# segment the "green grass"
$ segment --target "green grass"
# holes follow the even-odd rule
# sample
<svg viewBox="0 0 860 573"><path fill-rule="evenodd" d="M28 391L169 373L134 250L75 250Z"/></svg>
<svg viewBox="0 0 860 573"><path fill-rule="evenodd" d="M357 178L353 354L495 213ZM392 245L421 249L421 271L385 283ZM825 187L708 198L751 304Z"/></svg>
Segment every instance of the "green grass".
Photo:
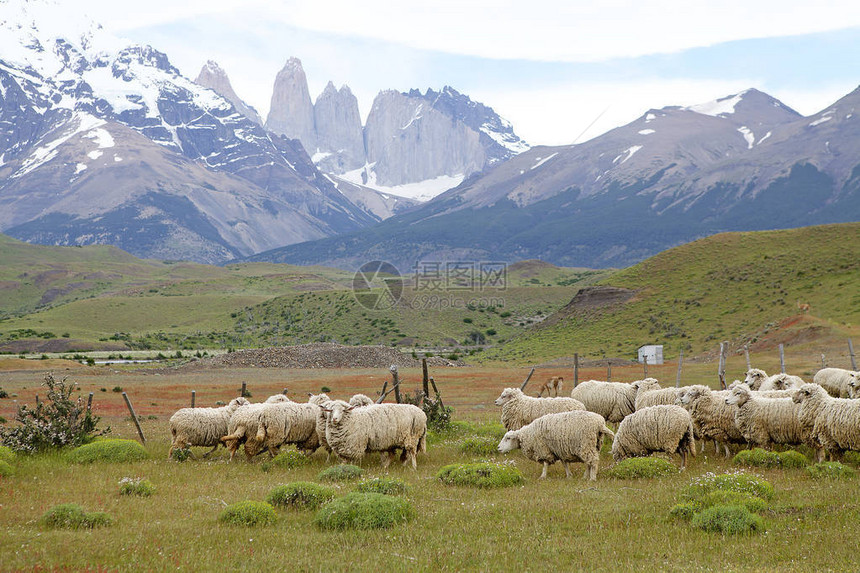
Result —
<svg viewBox="0 0 860 573"><path fill-rule="evenodd" d="M295 482L293 483L280 485L272 489L266 497L266 502L275 507L299 509L316 509L334 498L337 491L331 487L311 482Z"/></svg>
<svg viewBox="0 0 860 573"><path fill-rule="evenodd" d="M448 485L484 488L503 488L521 484L525 481L523 476L517 468L503 463L479 462L464 464L453 464L442 467L436 474L437 479Z"/></svg>
<svg viewBox="0 0 860 573"><path fill-rule="evenodd" d="M0 459L0 477L7 478L14 476L15 470L11 464L4 460Z"/></svg>
<svg viewBox="0 0 860 573"><path fill-rule="evenodd" d="M250 500L245 500L233 504L224 509L218 517L218 521L227 525L252 527L272 525L277 519L277 515L272 505L266 502Z"/></svg>
<svg viewBox="0 0 860 573"><path fill-rule="evenodd" d="M846 478L850 479L856 477L856 472L853 468L844 465L838 462L821 462L814 465L807 467L806 470L811 477L815 479L842 479Z"/></svg>
<svg viewBox="0 0 860 573"><path fill-rule="evenodd" d="M0 461L4 461L11 464L16 460L16 454L9 447L0 445Z"/></svg>
<svg viewBox="0 0 860 573"><path fill-rule="evenodd" d="M356 492L367 493L375 493L387 495L401 495L406 494L408 490L408 486L403 480L396 478L377 477L377 478L362 480L356 487Z"/></svg>
<svg viewBox="0 0 860 573"><path fill-rule="evenodd" d="M414 511L410 503L404 499L376 493L368 493L352 492L325 505L318 511L314 519L315 524L322 530L363 530L389 528L407 521L413 517Z"/></svg>
<svg viewBox="0 0 860 573"><path fill-rule="evenodd" d="M669 461L662 458L654 457L644 457L640 458L629 458L614 465L605 472L606 476L616 479L630 479L653 478L674 474L680 472L679 468Z"/></svg>
<svg viewBox="0 0 860 573"><path fill-rule="evenodd" d="M261 464L262 471L270 471L274 468L288 470L305 466L311 464L311 459L307 456L295 450L286 450L281 452L272 459Z"/></svg>
<svg viewBox="0 0 860 573"><path fill-rule="evenodd" d="M133 440L117 439L104 439L80 446L68 452L65 458L70 462L76 464L87 464L99 462L114 463L125 463L143 460L149 457L147 450L139 443Z"/></svg>
<svg viewBox="0 0 860 573"><path fill-rule="evenodd" d="M699 528L707 532L731 535L762 533L765 529L764 520L743 505L717 505L704 510L693 517L691 523L693 527Z"/></svg>
<svg viewBox="0 0 860 573"><path fill-rule="evenodd" d="M465 455L476 456L490 456L496 453L500 439L487 436L472 436L463 438L458 441L458 446L461 453Z"/></svg>
<svg viewBox="0 0 860 573"><path fill-rule="evenodd" d="M357 480L364 474L364 470L357 466L349 464L341 464L326 469L319 473L317 477L320 481L336 482L351 481Z"/></svg>
<svg viewBox="0 0 860 573"><path fill-rule="evenodd" d="M87 512L80 505L72 503L68 503L55 506L49 510L40 518L39 522L45 527L55 529L91 529L95 527L102 527L110 525L112 521L110 517L105 513L101 512Z"/></svg>
<svg viewBox="0 0 860 573"><path fill-rule="evenodd" d="M750 450L742 450L732 458L732 464L749 467L774 468L780 467L783 468L801 468L810 464L809 460L801 453L793 450L789 450L782 452L776 452L765 450L761 448L754 448Z"/></svg>
<svg viewBox="0 0 860 573"><path fill-rule="evenodd" d="M156 488L149 480L141 478L135 478L125 477L119 481L119 494L122 495L144 497L149 497L155 493Z"/></svg>

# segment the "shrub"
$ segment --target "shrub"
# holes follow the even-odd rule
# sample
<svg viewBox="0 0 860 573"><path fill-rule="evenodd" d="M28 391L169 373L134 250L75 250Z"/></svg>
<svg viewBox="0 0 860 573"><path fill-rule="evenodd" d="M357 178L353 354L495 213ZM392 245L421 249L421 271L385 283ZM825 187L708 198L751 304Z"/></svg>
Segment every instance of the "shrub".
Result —
<svg viewBox="0 0 860 573"><path fill-rule="evenodd" d="M407 486L402 480L395 478L376 478L368 480L364 480L358 484L356 491L364 493L376 493L386 495L401 495L407 492Z"/></svg>
<svg viewBox="0 0 860 573"><path fill-rule="evenodd" d="M0 461L4 461L11 464L16 460L16 456L14 452L9 448L5 446L0 446Z"/></svg>
<svg viewBox="0 0 860 573"><path fill-rule="evenodd" d="M86 408L81 397L73 401L70 396L75 389L75 384L67 384L65 378L58 382L48 373L41 384L47 388L46 400L38 403L33 410L25 404L18 407L15 418L20 425L10 429L0 428L0 442L15 451L28 453L69 446L79 446L92 440L95 436L108 433L109 427L102 431L95 429L100 418Z"/></svg>
<svg viewBox="0 0 860 573"><path fill-rule="evenodd" d="M754 513L759 513L767 509L767 502L761 498L749 494L726 490L714 490L705 495L700 499L699 504L701 509L706 509L714 506L721 505L742 506Z"/></svg>
<svg viewBox="0 0 860 573"><path fill-rule="evenodd" d="M173 450L170 455L171 459L178 462L183 462L191 458L192 453L190 447L185 447L181 448L177 448Z"/></svg>
<svg viewBox="0 0 860 573"><path fill-rule="evenodd" d="M363 470L357 466L349 464L340 464L326 469L319 473L317 477L318 480L323 481L335 482L356 480L362 476Z"/></svg>
<svg viewBox="0 0 860 573"><path fill-rule="evenodd" d="M837 462L821 462L806 468L806 470L812 478L816 479L827 478L833 479L852 478L856 476L856 471L850 467Z"/></svg>
<svg viewBox="0 0 860 573"><path fill-rule="evenodd" d="M9 398L9 396L8 392L1 388L0 389L0 399Z"/></svg>
<svg viewBox="0 0 860 573"><path fill-rule="evenodd" d="M366 493L352 492L323 506L317 513L313 521L323 530L334 530L355 529L362 530L391 527L410 519L414 513L410 504L405 499L374 493Z"/></svg>
<svg viewBox="0 0 860 573"><path fill-rule="evenodd" d="M150 481L143 478L136 478L124 477L119 482L120 489L119 491L120 495L134 495L142 497L149 497L154 493L155 487Z"/></svg>
<svg viewBox="0 0 860 573"><path fill-rule="evenodd" d="M754 467L775 468L779 467L786 468L796 468L803 467L809 464L808 459L802 454L794 450L790 450L782 452L773 452L765 450L761 448L756 448L749 450L743 450L736 454L732 460L734 465L741 465L749 467Z"/></svg>
<svg viewBox="0 0 860 573"><path fill-rule="evenodd" d="M745 506L731 505L717 505L704 510L693 517L691 522L693 526L708 532L716 532L726 534L746 534L765 531L764 522L761 517L751 512Z"/></svg>
<svg viewBox="0 0 860 573"><path fill-rule="evenodd" d="M4 460L0 459L0 477L10 477L15 474L15 469L11 464Z"/></svg>
<svg viewBox="0 0 860 573"><path fill-rule="evenodd" d="M757 476L739 471L735 472L717 475L710 472L696 478L692 482L684 491L682 495L686 500L695 500L701 498L708 493L714 490L725 490L748 494L768 500L772 499L774 492L773 486L765 480Z"/></svg>
<svg viewBox="0 0 860 573"><path fill-rule="evenodd" d="M686 502L684 503L677 504L670 509L670 517L686 521L691 520L700 509L700 505L695 502Z"/></svg>
<svg viewBox="0 0 860 573"><path fill-rule="evenodd" d="M112 387L112 392L119 393L120 393L123 391L121 387L117 385L113 389Z"/></svg>
<svg viewBox="0 0 860 573"><path fill-rule="evenodd" d="M499 440L490 437L482 436L474 436L461 439L458 443L458 448L461 454L483 456L488 456L497 453Z"/></svg>
<svg viewBox="0 0 860 573"><path fill-rule="evenodd" d="M231 525L254 526L258 526L269 525L275 522L277 517L274 507L270 503L260 501L246 500L231 505L224 509L218 519L223 523Z"/></svg>
<svg viewBox="0 0 860 573"><path fill-rule="evenodd" d="M803 454L794 450L788 450L783 452L778 453L780 464L784 468L801 468L810 465L809 459Z"/></svg>
<svg viewBox="0 0 860 573"><path fill-rule="evenodd" d="M617 479L631 479L660 477L680 472L679 468L669 461L665 459L656 457L643 457L639 458L628 458L616 464L607 470L606 474L610 477Z"/></svg>
<svg viewBox="0 0 860 573"><path fill-rule="evenodd" d="M295 450L285 450L270 460L263 463L260 467L265 471L269 471L273 468L289 469L293 469L311 464L311 459L307 456Z"/></svg>
<svg viewBox="0 0 860 573"><path fill-rule="evenodd" d="M271 490L265 501L277 507L304 509L316 509L335 497L335 490L331 487L311 482L296 482L278 486Z"/></svg>
<svg viewBox="0 0 860 573"><path fill-rule="evenodd" d="M89 529L96 527L110 525L111 521L110 517L106 513L100 512L86 512L80 505L72 503L68 503L55 506L46 512L40 519L40 523L45 526L50 528Z"/></svg>
<svg viewBox="0 0 860 573"><path fill-rule="evenodd" d="M437 479L448 485L468 486L486 488L506 487L520 484L524 482L524 478L517 468L507 464L484 462L465 464L453 464L442 467L436 475Z"/></svg>
<svg viewBox="0 0 860 573"><path fill-rule="evenodd" d="M123 439L111 439L107 440L101 440L78 447L66 454L67 462L84 464L98 462L120 463L140 461L149 457L147 450L137 441Z"/></svg>
<svg viewBox="0 0 860 573"><path fill-rule="evenodd" d="M322 386L320 390L321 393L328 393L332 392L331 388L327 386Z"/></svg>

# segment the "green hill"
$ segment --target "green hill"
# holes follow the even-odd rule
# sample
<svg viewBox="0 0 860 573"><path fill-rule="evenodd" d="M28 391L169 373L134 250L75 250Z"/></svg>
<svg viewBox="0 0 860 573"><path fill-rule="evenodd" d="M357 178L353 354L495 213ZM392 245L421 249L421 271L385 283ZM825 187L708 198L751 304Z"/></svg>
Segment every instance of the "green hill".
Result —
<svg viewBox="0 0 860 573"><path fill-rule="evenodd" d="M712 351L723 339L739 344L765 345L784 340L800 342L821 337L856 335L860 321L860 222L777 231L720 234L668 250L597 283L603 289L585 291L541 324L483 355L487 358L531 362L577 353L589 357L621 356L635 358L636 349L643 344L663 344L666 358L676 357L681 349L688 355Z"/></svg>

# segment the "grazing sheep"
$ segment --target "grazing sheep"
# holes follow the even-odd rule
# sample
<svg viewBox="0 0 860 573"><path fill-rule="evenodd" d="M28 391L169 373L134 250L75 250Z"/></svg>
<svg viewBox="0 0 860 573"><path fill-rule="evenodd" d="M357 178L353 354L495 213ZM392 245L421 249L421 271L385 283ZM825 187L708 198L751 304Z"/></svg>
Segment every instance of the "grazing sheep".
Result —
<svg viewBox="0 0 860 573"><path fill-rule="evenodd" d="M574 388L571 393L571 397L581 401L587 410L600 414L607 422L618 423L635 410L635 401L638 392L643 392L660 388L658 381L652 378L647 378L633 383L608 382L591 380L583 382Z"/></svg>
<svg viewBox="0 0 860 573"><path fill-rule="evenodd" d="M189 448L193 446L213 447L203 455L207 457L216 450L221 443L220 438L227 433L228 424L231 417L236 410L249 404L248 400L242 397L237 397L229 402L226 406L211 408L183 408L174 413L169 420L170 431L172 436L172 442L168 454L168 460L175 449Z"/></svg>
<svg viewBox="0 0 860 573"><path fill-rule="evenodd" d="M356 463L360 461L366 452L381 452L383 467L387 468L397 449L403 448L404 465L411 460L412 469L417 469L416 451L426 452L426 415L419 407L408 404L377 404L361 407L357 407L340 400L327 402L323 409L331 413L326 428L326 439L333 452L341 459Z"/></svg>
<svg viewBox="0 0 860 573"><path fill-rule="evenodd" d="M259 451L267 450L273 458L283 444L296 444L298 450L307 455L311 455L318 448L320 444L317 432L317 419L322 410L320 405L329 401L329 397L325 393L316 395L310 394L307 403L288 402L275 404L270 404L261 412L257 431L254 440L249 440L245 442L246 453L251 457Z"/></svg>
<svg viewBox="0 0 860 573"><path fill-rule="evenodd" d="M567 479L571 477L569 462L582 462L586 464L585 479L596 480L599 464L599 453L602 446L604 435L614 439L614 433L606 427L604 419L596 413L579 410L545 415L517 430L508 431L499 444L498 450L504 454L520 447L525 456L532 460L543 464L541 479L546 478L548 466L560 460L563 464Z"/></svg>
<svg viewBox="0 0 860 573"><path fill-rule="evenodd" d="M817 371L813 378L813 382L823 387L831 396L839 398L850 398L849 386L852 379L856 380L858 375L857 371L848 370L837 368L825 368Z"/></svg>
<svg viewBox="0 0 860 573"><path fill-rule="evenodd" d="M768 398L757 396L745 383L734 387L725 399L726 404L735 406L735 423L747 442L755 446L770 449L776 444L795 445L806 443L803 433L803 429L797 417L797 407L790 398Z"/></svg>
<svg viewBox="0 0 860 573"><path fill-rule="evenodd" d="M563 385L563 377L559 376L553 376L540 387L537 397L541 397L545 390L548 397L558 397L562 391Z"/></svg>
<svg viewBox="0 0 860 573"><path fill-rule="evenodd" d="M852 377L848 384L848 390L849 398L855 399L860 398L860 372L852 372Z"/></svg>
<svg viewBox="0 0 860 573"><path fill-rule="evenodd" d="M831 397L824 388L816 384L806 384L796 391L792 399L795 404L799 404L798 418L808 436L808 445L818 449L818 461L823 461L824 449L828 452L832 458L840 458L846 450L860 451L860 400Z"/></svg>
<svg viewBox="0 0 860 573"><path fill-rule="evenodd" d="M320 446L326 451L326 461L328 461L332 450L326 439L326 426L330 415L330 411L325 411L326 403L321 403L322 407L319 412L316 421L316 431ZM370 397L360 393L351 397L348 403L353 406L360 407L371 405L375 403Z"/></svg>
<svg viewBox="0 0 860 573"><path fill-rule="evenodd" d="M579 400L563 397L549 398L538 398L527 396L519 388L506 388L495 401L495 405L502 406L501 421L507 430L517 430L545 414L576 410L585 410L584 405Z"/></svg>
<svg viewBox="0 0 860 573"><path fill-rule="evenodd" d="M695 435L701 440L712 440L723 447L727 459L731 454L728 444L746 444L746 441L738 429L735 420L735 408L724 402L729 391L715 391L703 385L694 385L683 388L677 403L683 407L690 413L693 424Z"/></svg>
<svg viewBox="0 0 860 573"><path fill-rule="evenodd" d="M695 446L694 433L691 416L684 408L676 405L657 405L637 411L624 418L619 424L612 447L612 457L617 462L632 457L646 456L654 452L664 452L668 454L680 454L682 459L681 470L686 467L687 454L695 455Z"/></svg>
<svg viewBox="0 0 860 573"><path fill-rule="evenodd" d="M250 404L236 411L231 417L228 424L226 435L220 438L230 452L230 461L232 461L240 445L246 443L248 439L254 439L259 428L259 418L264 408L269 404L292 401L281 393L268 397L264 403ZM245 450L249 460L254 456L248 455L249 451L253 451L253 446Z"/></svg>
<svg viewBox="0 0 860 573"><path fill-rule="evenodd" d="M635 400L634 410L637 411L649 406L660 405L672 405L676 404L678 399L684 390L684 388L678 388L673 387L669 388L641 391L638 392Z"/></svg>

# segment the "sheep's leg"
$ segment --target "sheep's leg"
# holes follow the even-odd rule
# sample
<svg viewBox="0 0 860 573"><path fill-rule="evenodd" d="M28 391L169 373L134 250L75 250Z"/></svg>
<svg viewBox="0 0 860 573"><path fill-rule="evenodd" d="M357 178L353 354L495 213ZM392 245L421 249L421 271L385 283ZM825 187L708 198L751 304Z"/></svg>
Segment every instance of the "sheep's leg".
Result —
<svg viewBox="0 0 860 573"><path fill-rule="evenodd" d="M687 453L686 449L685 449L681 451L682 462L681 469L683 471L686 467L686 463Z"/></svg>
<svg viewBox="0 0 860 573"><path fill-rule="evenodd" d="M569 466L569 462L564 461L566 462L562 462L565 470L566 476L568 479L572 477L572 474Z"/></svg>
<svg viewBox="0 0 860 573"><path fill-rule="evenodd" d="M730 458L731 454L731 452L728 443L724 443L723 446L725 450L725 457L726 459Z"/></svg>
<svg viewBox="0 0 860 573"><path fill-rule="evenodd" d="M588 480L592 481L596 480L598 469L598 463L596 460L595 462L587 463L586 468L585 476Z"/></svg>
<svg viewBox="0 0 860 573"><path fill-rule="evenodd" d="M167 459L170 460L172 456L172 452L176 449L176 447L175 443L172 443L167 455Z"/></svg>
<svg viewBox="0 0 860 573"><path fill-rule="evenodd" d="M549 464L547 461L543 462L543 469L542 474L541 474L539 479L545 479L547 476L547 472Z"/></svg>
<svg viewBox="0 0 860 573"><path fill-rule="evenodd" d="M218 449L218 444L216 444L212 449L202 455L203 459L207 458Z"/></svg>
<svg viewBox="0 0 860 573"><path fill-rule="evenodd" d="M391 452L386 451L381 453L381 462L383 466L383 469L387 470L390 464L392 457Z"/></svg>

